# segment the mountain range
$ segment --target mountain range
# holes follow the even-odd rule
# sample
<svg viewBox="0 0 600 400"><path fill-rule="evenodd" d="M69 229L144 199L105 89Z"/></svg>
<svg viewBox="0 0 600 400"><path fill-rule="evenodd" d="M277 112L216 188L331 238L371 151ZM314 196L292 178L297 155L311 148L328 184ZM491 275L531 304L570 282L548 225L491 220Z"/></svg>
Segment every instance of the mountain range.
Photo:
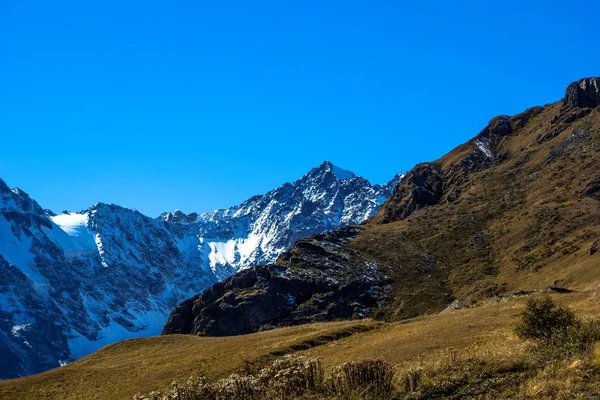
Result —
<svg viewBox="0 0 600 400"><path fill-rule="evenodd" d="M252 265L270 263L302 237L362 222L376 213L403 176L398 175L384 185L372 185L366 180L325 161L297 181L285 184L267 194L253 197L237 206L208 213L186 215L179 211L164 213L157 218L151 218L136 211L111 204L99 203L82 212L67 212L57 215L43 208L24 191L10 188L0 180L0 327L0 351L3 361L0 367L0 379L22 376L64 365L115 341L160 333L169 313L179 302Z"/></svg>

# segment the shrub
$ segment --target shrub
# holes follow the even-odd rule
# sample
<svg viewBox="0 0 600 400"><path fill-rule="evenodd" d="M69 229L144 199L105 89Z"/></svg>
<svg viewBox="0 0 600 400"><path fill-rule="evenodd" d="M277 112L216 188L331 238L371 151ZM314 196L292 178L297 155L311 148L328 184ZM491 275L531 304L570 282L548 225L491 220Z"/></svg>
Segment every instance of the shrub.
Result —
<svg viewBox="0 0 600 400"><path fill-rule="evenodd" d="M256 400L264 398L265 388L257 378L253 376L248 376L233 374L232 375L219 381L214 385L215 390L218 394L217 399L253 400Z"/></svg>
<svg viewBox="0 0 600 400"><path fill-rule="evenodd" d="M313 394L324 391L324 372L320 360L289 355L276 360L272 364L262 369L258 373L241 375L233 374L228 377L212 383L208 382L205 377L191 378L184 382L173 382L170 389L164 393L158 392L153 392L146 396L136 395L133 400L238 400L291 399L308 394Z"/></svg>
<svg viewBox="0 0 600 400"><path fill-rule="evenodd" d="M568 330L573 328L578 323L574 313L569 309L557 306L550 297L546 296L538 299L536 298L529 299L521 316L521 320L515 328L517 335L523 339L531 339L539 342L548 343L554 342L562 336L563 337L567 334Z"/></svg>
<svg viewBox="0 0 600 400"><path fill-rule="evenodd" d="M574 352L587 350L592 343L600 338L600 330L597 322L580 321L570 309L556 305L550 297L537 298L529 299L520 320L515 329L517 335L523 339L535 341L538 345L537 349L546 352L552 353L556 351L565 352Z"/></svg>
<svg viewBox="0 0 600 400"><path fill-rule="evenodd" d="M285 398L292 396L297 396L309 392L317 392L323 389L324 371L319 359L308 359L298 356L288 355L276 360L269 366L261 370L258 376L260 380L269 390L273 394Z"/></svg>

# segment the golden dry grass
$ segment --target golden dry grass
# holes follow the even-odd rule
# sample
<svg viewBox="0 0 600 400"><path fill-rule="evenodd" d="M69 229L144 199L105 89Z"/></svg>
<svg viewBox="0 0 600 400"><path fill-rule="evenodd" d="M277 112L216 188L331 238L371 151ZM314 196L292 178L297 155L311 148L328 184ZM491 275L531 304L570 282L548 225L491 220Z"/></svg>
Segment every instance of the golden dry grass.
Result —
<svg viewBox="0 0 600 400"><path fill-rule="evenodd" d="M67 366L30 377L0 382L0 399L129 399L137 392L147 393L153 390L165 388L175 379L182 380L202 372L212 379L221 378L241 369L245 360L250 361L263 359L274 351L290 349L292 345L362 324L377 326L372 331L354 333L348 337L323 344L297 353L304 356L321 358L327 368L352 360L369 359L382 359L397 367L400 371L418 367L434 370L453 357L472 358L483 357L492 360L513 359L522 353L524 344L511 333L525 302L525 297L503 302L492 302L476 307L440 314L419 317L408 321L381 324L369 320L311 324L234 337L200 337L180 335L129 340L112 345ZM567 304L584 318L598 315L600 308L600 295L595 291L553 296L559 303Z"/></svg>
<svg viewBox="0 0 600 400"><path fill-rule="evenodd" d="M366 319L365 321L349 321L307 325L233 337L199 337L188 335L173 335L129 340L108 346L86 357L66 366L26 378L9 380L0 382L0 399L131 399L137 391L146 392L166 386L176 379L184 379L202 372L213 378L223 377L242 367L244 361L256 359L273 351L286 349L293 344L360 324L374 324Z"/></svg>
<svg viewBox="0 0 600 400"><path fill-rule="evenodd" d="M584 195L585 189L600 178L600 108L592 110L589 115L569 123L555 122L567 112L557 103L547 106L514 133L501 139L497 151L507 155L482 169L466 172L462 166L466 156L476 148L472 141L461 145L434 163L448 182L453 182L447 190L456 190L460 195L455 199L417 210L404 220L383 224L378 224L386 206L395 206L389 201L348 246L366 260L376 262L386 274L394 279L394 298L389 307L377 315L387 320L397 320L440 311L455 298L481 299L515 290L533 290L555 285L577 290L592 290L600 285L600 252L589 254L592 244L600 239L600 198ZM557 136L541 142L538 136L558 131ZM432 259L426 271L421 267Z"/></svg>

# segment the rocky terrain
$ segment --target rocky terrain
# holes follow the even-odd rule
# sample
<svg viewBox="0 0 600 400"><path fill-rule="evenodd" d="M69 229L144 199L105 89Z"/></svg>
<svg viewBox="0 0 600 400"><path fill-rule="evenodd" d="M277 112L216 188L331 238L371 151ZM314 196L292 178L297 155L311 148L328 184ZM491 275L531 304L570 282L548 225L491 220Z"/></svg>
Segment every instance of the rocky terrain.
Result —
<svg viewBox="0 0 600 400"><path fill-rule="evenodd" d="M418 165L408 173L379 212L360 228L349 228L325 235L316 235L300 241L269 266L240 273L183 303L173 311L162 333L199 333L213 335L231 335L308 322L369 316L390 320L398 320L423 314L440 312L459 298L467 303L519 290L538 290L550 286L581 290L593 289L600 284L597 249L600 238L600 106L599 78L588 78L570 84L563 99L555 103L529 109L517 115L496 117L476 136L438 160Z"/></svg>
<svg viewBox="0 0 600 400"><path fill-rule="evenodd" d="M325 162L295 182L286 184L262 196L256 196L238 206L205 214L187 215L180 212L163 214L160 218L150 218L136 211L109 204L100 203L82 212L55 214L44 209L19 188L11 189L0 180L0 349L3 361L0 365L0 378L23 376L63 365L118 340L160 333L169 313L177 304L240 270L257 263L270 263L302 236L361 222L375 213L391 193L400 176L385 185L372 185L364 179Z"/></svg>
<svg viewBox="0 0 600 400"><path fill-rule="evenodd" d="M288 268L277 265L258 266L244 270L206 290L201 294L180 304L171 315L163 333L191 333L217 336L245 334L274 327L320 321L366 317L373 307L382 307L390 296L389 279L379 271L376 264L355 265L348 260L358 260L358 255L342 247L362 229L357 227L348 227L335 232L315 235L298 243L294 248L297 252L285 254L280 260L293 260L295 267Z"/></svg>

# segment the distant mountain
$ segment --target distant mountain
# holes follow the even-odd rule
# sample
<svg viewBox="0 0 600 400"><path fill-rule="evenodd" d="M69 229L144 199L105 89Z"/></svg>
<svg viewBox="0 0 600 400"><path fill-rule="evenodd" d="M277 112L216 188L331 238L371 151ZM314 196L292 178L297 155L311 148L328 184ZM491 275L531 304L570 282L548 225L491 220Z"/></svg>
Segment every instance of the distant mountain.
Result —
<svg viewBox="0 0 600 400"><path fill-rule="evenodd" d="M270 265L244 270L179 305L172 313L163 333L200 333L219 336L249 333L279 326L368 316L396 320L442 311L448 307L505 295L513 291L566 288L597 293L600 280L600 78L589 78L572 83L561 101L527 110L517 115L496 117L476 136L437 160L415 166L394 189L392 196L372 219L360 227L348 227L302 239Z"/></svg>
<svg viewBox="0 0 600 400"><path fill-rule="evenodd" d="M52 368L81 357L107 344L123 339L160 333L169 313L178 303L242 269L256 264L272 262L298 239L308 235L358 223L373 215L391 194L401 175L384 185L375 185L326 161L295 182L286 184L264 195L254 197L237 206L204 214L165 213L155 220L136 211L109 204L100 203L82 212L56 215L43 209L22 190L10 188L0 180L0 356L0 379L22 376Z"/></svg>
<svg viewBox="0 0 600 400"><path fill-rule="evenodd" d="M186 215L178 211L171 213L164 213L158 218L166 221L187 225L187 236L201 239L210 267L219 278L230 275L232 270L273 262L284 251L300 239L315 233L327 231L351 224L359 224L376 213L379 208L390 196L394 187L399 183L403 175L399 174L385 185L372 185L366 180L338 167L326 161L293 183L287 183L264 195L255 196L237 206L208 213Z"/></svg>

